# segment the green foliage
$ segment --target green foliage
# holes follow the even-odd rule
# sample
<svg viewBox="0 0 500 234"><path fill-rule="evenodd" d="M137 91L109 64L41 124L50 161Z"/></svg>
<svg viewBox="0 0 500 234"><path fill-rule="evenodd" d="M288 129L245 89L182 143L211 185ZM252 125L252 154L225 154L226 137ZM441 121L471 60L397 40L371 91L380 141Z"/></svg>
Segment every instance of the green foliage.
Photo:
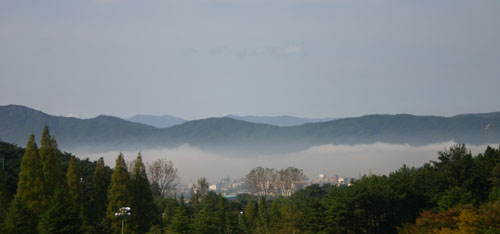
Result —
<svg viewBox="0 0 500 234"><path fill-rule="evenodd" d="M32 233L38 233L36 228L37 224L37 219L36 215L31 212L28 208L26 204L20 197L16 197L10 204L9 208L7 213L3 224L0 228L0 232L7 234Z"/></svg>
<svg viewBox="0 0 500 234"><path fill-rule="evenodd" d="M190 203L185 204L182 196L179 202L173 198L153 197L142 160L139 154L130 175L122 155L119 155L110 180L111 170L105 166L102 158L96 163L74 157L67 153L57 153L63 168L67 168L67 181L45 206L40 203L44 196L36 181L44 181L43 167L38 153L45 151L37 149L33 135L28 142L26 151L0 142L0 152L7 152L7 167L5 180L0 180L3 191L11 191L11 179L17 181L15 171L20 169L18 195L10 204L4 220L2 233L36 233L37 220L40 232L58 232L67 228L90 233L121 233L121 219L114 216L120 207L131 206L132 216L125 218L125 232L130 233L205 233L394 233L398 231L402 233L498 233L500 220L499 187L500 150L488 147L484 153L473 156L464 145L458 145L441 152L437 161L428 163L419 168L402 167L386 176L365 176L353 182L351 186L311 185L294 193L291 197L262 197L256 206L256 198L249 195L239 195L236 201L230 201L212 192L208 192L206 179L199 180L198 193L194 193ZM84 224L76 210L83 206ZM6 201L0 200L2 207L11 200L8 194ZM21 161L21 168L12 164Z"/></svg>
<svg viewBox="0 0 500 234"><path fill-rule="evenodd" d="M234 233L239 232L238 225L238 216L239 212L230 210L230 207L227 200L221 196L214 193L215 192L209 191L203 198L200 204L201 209L195 216L193 220L193 233Z"/></svg>
<svg viewBox="0 0 500 234"><path fill-rule="evenodd" d="M62 169L56 142L54 138L50 136L49 129L46 125L42 133L41 141L41 145L39 150L39 154L42 168L42 172L43 176L41 187L43 192L43 198L42 203L44 208L45 208L56 188L64 184L65 180L64 174Z"/></svg>
<svg viewBox="0 0 500 234"><path fill-rule="evenodd" d="M176 233L183 234L191 233L191 221L187 213L187 209L185 204L182 198L176 210L176 213L172 220L171 224L169 225L169 229L172 233Z"/></svg>
<svg viewBox="0 0 500 234"><path fill-rule="evenodd" d="M470 191L468 191L464 188L456 186L452 187L451 187L447 190L446 190L441 198L438 202L438 209L441 211L445 211L457 205L472 204L474 201L474 197Z"/></svg>
<svg viewBox="0 0 500 234"><path fill-rule="evenodd" d="M103 158L102 157L98 159L93 175L91 183L91 189L90 202L89 202L86 214L86 224L93 226L98 230L102 231L104 219L106 216L106 208L108 201L107 197L107 193L108 187L110 183L110 174L107 168L105 167Z"/></svg>
<svg viewBox="0 0 500 234"><path fill-rule="evenodd" d="M175 215L180 202L183 202L184 202L184 197L181 196L180 201L177 201L177 199L169 197L165 198L159 196L155 196L154 198L156 207L158 207L159 208L158 213L162 213L161 222L164 226L168 226L172 221Z"/></svg>
<svg viewBox="0 0 500 234"><path fill-rule="evenodd" d="M298 207L303 213L303 218L302 229L307 231L314 232L318 232L325 229L325 218L324 213L326 209L321 202L322 198L327 195L329 189L332 189L327 186L321 187L318 185L312 185L295 193L292 198Z"/></svg>
<svg viewBox="0 0 500 234"><path fill-rule="evenodd" d="M3 156L5 162L3 171L0 167L1 172L0 179L0 214L2 210L6 211L8 208L8 204L13 198L16 193L17 189L18 177L20 170L21 159L25 152L24 148L18 147L15 145L7 143L0 141L0 156ZM3 220L0 216L0 224Z"/></svg>
<svg viewBox="0 0 500 234"><path fill-rule="evenodd" d="M121 233L121 219L116 217L114 213L117 213L121 207L130 207L130 196L131 190L130 183L130 179L126 164L122 154L120 153L117 158L115 167L111 178L111 182L107 194L109 201L107 207L107 217L112 226L113 233ZM125 229L129 230L128 222L125 222ZM134 210L130 211L134 213Z"/></svg>
<svg viewBox="0 0 500 234"><path fill-rule="evenodd" d="M75 156L72 156L69 165L66 176L67 178L67 182L68 194L69 192L71 202L74 208L76 209L77 213L80 213L81 209L82 201L81 202L82 192L82 188L79 169L76 158Z"/></svg>
<svg viewBox="0 0 500 234"><path fill-rule="evenodd" d="M69 196L68 192L63 189L63 187L58 187L48 205L48 209L40 217L40 221L38 225L38 230L40 234L76 234L81 233L81 220L79 219L79 215L75 207L73 202Z"/></svg>
<svg viewBox="0 0 500 234"><path fill-rule="evenodd" d="M42 167L37 146L34 139L33 133L28 140L25 153L22 158L21 165L21 170L19 174L19 179L17 189L17 196L21 199L26 202L26 206L34 213L38 215L42 213L43 207L42 203L44 196L42 188L43 180L43 176Z"/></svg>
<svg viewBox="0 0 500 234"><path fill-rule="evenodd" d="M248 200L247 205L244 212L244 219L243 223L245 228L246 233L253 233L254 229L255 230L257 215L256 208L254 203L252 200Z"/></svg>
<svg viewBox="0 0 500 234"><path fill-rule="evenodd" d="M153 202L153 197L150 188L146 172L145 166L142 161L142 157L140 153L135 161L134 167L131 178L131 198L130 205L132 212L130 219L131 226L133 233L144 233L148 231L155 220L156 212L156 208Z"/></svg>
<svg viewBox="0 0 500 234"><path fill-rule="evenodd" d="M267 202L265 197L261 196L259 201L257 221L256 230L257 233L269 233L270 229L269 224L270 220L268 212Z"/></svg>
<svg viewBox="0 0 500 234"><path fill-rule="evenodd" d="M10 200L9 197L6 185L7 185L7 176L5 171L1 169L0 170L0 225L2 224L6 214L8 205Z"/></svg>

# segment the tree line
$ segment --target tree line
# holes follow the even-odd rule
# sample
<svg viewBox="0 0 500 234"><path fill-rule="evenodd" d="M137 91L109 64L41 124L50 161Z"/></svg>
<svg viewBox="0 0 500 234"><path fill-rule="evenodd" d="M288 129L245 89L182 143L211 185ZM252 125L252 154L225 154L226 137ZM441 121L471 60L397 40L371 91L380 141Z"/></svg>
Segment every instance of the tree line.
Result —
<svg viewBox="0 0 500 234"><path fill-rule="evenodd" d="M278 171L273 169L258 167L247 173L246 180L251 194L241 194L230 200L209 190L207 180L200 177L190 197L175 197L176 170L170 162L166 161L145 165L140 154L129 167L120 153L113 170L105 166L102 158L95 162L78 159L57 149L57 143L46 128L42 134L41 147L37 147L33 135L29 139L25 149L0 142L0 153L7 155L6 170L0 170L0 227L2 233L120 233L123 220L125 233L500 233L500 148L487 147L483 153L473 155L463 144L438 152L438 160L429 162L417 168L411 168L404 165L399 169L387 175L364 176L352 182L352 186L314 185L301 188L302 170L292 167ZM122 207L131 207L131 215L118 218L115 214Z"/></svg>

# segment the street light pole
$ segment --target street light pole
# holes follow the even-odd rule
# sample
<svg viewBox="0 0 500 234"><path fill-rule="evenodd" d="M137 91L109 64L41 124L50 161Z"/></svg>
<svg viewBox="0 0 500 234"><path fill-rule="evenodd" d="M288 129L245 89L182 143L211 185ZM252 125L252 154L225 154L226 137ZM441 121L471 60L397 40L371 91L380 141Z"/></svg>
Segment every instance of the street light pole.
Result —
<svg viewBox="0 0 500 234"><path fill-rule="evenodd" d="M122 221L122 225L121 230L122 228L122 234L124 234L124 220L125 216L130 216L131 214L131 210L130 212L131 208L129 207L122 207L118 210L120 211L119 213L115 213L116 218L117 217L121 217Z"/></svg>

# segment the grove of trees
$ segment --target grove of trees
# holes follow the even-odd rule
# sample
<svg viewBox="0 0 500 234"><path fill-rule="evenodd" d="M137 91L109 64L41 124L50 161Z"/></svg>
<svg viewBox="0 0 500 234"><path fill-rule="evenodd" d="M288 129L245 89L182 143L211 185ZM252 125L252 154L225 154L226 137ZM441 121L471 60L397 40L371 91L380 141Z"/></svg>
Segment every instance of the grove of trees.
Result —
<svg viewBox="0 0 500 234"><path fill-rule="evenodd" d="M438 153L438 158L417 168L404 166L388 175L378 175L364 176L352 182L352 186L313 185L302 188L303 174L301 170L292 167L278 171L273 169L258 167L249 172L246 177L248 188L253 194L241 194L230 200L209 190L207 180L200 177L190 198L177 197L175 191L178 180L177 170L169 160L158 160L148 165L143 162L141 152L128 167L122 154L118 154L114 169L105 166L102 158L94 162L87 159L79 159L70 154L59 151L55 140L46 127L42 134L40 148L36 144L34 135L30 135L25 149L0 141L0 152L6 159L5 170L0 170L0 233L121 233L122 229L127 233L456 233L500 233L500 148L487 147L483 153L474 155L463 145L457 145ZM130 216L116 216L121 207L130 207Z"/></svg>

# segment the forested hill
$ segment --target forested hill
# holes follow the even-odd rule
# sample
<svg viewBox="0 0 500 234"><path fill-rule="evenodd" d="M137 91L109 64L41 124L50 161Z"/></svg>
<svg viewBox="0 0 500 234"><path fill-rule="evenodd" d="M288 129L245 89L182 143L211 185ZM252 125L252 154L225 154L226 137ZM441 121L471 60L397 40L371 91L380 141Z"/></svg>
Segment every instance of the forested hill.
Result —
<svg viewBox="0 0 500 234"><path fill-rule="evenodd" d="M302 150L315 145L332 144L352 144L382 142L420 145L454 140L458 143L475 144L500 144L500 112L481 114L469 114L450 117L399 115L371 115L353 118L344 118L326 122L305 124L291 127L281 127L265 124L257 124L230 118L211 118L186 122L169 128L156 128L148 125L136 123L110 116L100 116L89 119L81 119L68 117L52 116L25 106L9 105L0 107L0 140L24 146L29 134L40 132L46 124L59 141L59 146L65 150L85 149L92 150L110 150L143 149L149 147L177 146L183 144L187 144L211 150L228 150L242 152L278 152Z"/></svg>

